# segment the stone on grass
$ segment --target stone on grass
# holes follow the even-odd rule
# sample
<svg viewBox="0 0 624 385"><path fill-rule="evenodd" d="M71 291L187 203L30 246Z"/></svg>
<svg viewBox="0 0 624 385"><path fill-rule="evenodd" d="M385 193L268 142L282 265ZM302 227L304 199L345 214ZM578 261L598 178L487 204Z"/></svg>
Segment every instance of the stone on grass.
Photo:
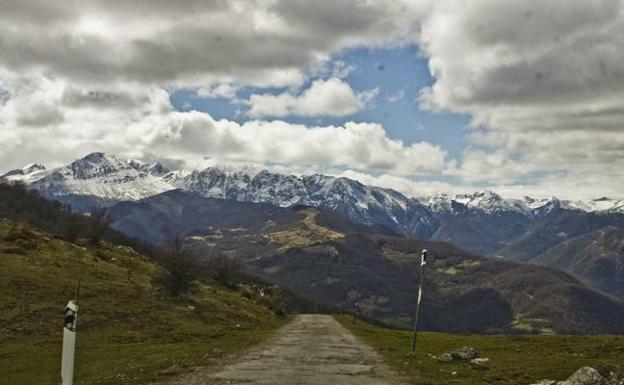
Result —
<svg viewBox="0 0 624 385"><path fill-rule="evenodd" d="M438 359L438 361L443 362L468 362L474 359L479 357L479 353L477 349L470 347L465 346L461 348L454 351L442 354Z"/></svg>
<svg viewBox="0 0 624 385"><path fill-rule="evenodd" d="M618 385L622 383L614 373L607 379L595 369L590 367L581 367L565 381L543 380L539 382L530 385Z"/></svg>
<svg viewBox="0 0 624 385"><path fill-rule="evenodd" d="M488 361L489 363L489 358L474 358L468 362L469 366L473 369L480 370L489 370L489 368L487 365Z"/></svg>

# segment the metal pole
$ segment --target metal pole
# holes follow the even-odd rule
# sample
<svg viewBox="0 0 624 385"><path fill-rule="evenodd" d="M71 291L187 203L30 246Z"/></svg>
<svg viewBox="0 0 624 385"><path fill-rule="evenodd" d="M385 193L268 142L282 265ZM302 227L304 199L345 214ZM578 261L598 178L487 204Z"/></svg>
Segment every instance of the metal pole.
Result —
<svg viewBox="0 0 624 385"><path fill-rule="evenodd" d="M73 385L75 352L76 328L78 305L78 300L81 280L78 279L75 297L75 299L69 301L65 309L64 318L64 326L61 371L61 375L62 385Z"/></svg>
<svg viewBox="0 0 624 385"><path fill-rule="evenodd" d="M427 250L423 250L422 252L420 268L419 273L419 288L417 301L417 305L414 320L414 326L412 338L412 352L415 352L417 333L419 315L422 297L423 289L424 272L426 264L427 254Z"/></svg>

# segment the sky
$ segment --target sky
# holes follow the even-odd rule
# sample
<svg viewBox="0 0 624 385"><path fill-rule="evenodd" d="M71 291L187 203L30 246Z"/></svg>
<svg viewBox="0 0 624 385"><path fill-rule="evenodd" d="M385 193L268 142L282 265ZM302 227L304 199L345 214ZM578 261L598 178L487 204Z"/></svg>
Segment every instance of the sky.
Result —
<svg viewBox="0 0 624 385"><path fill-rule="evenodd" d="M297 175L317 172L356 179L368 184L396 189L411 196L489 189L508 197L532 196L577 199L624 196L624 2L612 0L527 1L477 0L331 0L248 0L240 1L90 0L54 2L31 0L0 0L0 173L37 161L49 167L60 166L96 150L147 161L158 160L173 168L200 168L216 164L249 165Z"/></svg>

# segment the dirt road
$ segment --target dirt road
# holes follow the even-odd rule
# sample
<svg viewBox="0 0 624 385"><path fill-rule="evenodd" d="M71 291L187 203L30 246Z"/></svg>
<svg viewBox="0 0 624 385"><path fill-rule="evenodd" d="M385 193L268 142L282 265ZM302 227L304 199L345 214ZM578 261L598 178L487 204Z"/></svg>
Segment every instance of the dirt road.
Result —
<svg viewBox="0 0 624 385"><path fill-rule="evenodd" d="M322 315L300 315L292 322L280 330L270 341L243 356L217 373L196 373L178 382L187 385L256 384L269 385L371 385L399 385L398 377L385 366L378 354L369 347L358 340L346 329L330 316Z"/></svg>

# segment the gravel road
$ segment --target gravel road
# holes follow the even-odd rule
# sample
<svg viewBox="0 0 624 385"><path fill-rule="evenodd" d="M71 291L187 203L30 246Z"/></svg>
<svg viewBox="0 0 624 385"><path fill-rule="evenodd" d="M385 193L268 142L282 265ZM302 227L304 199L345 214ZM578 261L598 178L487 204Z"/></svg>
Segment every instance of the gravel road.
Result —
<svg viewBox="0 0 624 385"><path fill-rule="evenodd" d="M282 328L268 342L244 355L218 372L196 372L175 383L187 385L240 385L244 384L281 385L367 385L371 384L382 385L400 385L399 377L384 365L379 355L370 347L362 342L330 316L324 315L299 315L290 323Z"/></svg>

